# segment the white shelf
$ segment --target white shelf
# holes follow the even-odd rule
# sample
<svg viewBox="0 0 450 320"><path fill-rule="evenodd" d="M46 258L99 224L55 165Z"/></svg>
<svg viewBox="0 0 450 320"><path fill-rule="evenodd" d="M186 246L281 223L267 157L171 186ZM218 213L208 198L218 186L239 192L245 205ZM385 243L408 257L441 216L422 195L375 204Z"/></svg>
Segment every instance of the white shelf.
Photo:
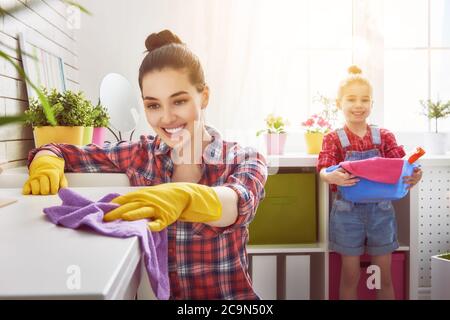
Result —
<svg viewBox="0 0 450 320"><path fill-rule="evenodd" d="M304 153L287 153L283 155L270 155L266 157L268 167L274 168L285 167L316 167L318 158L318 155L312 155ZM450 164L450 153L447 153L443 155L432 155L426 154L421 158L419 159L417 163L423 166L440 166L438 165L446 166Z"/></svg>
<svg viewBox="0 0 450 320"><path fill-rule="evenodd" d="M267 164L269 168L288 167L315 167L317 164L318 155L311 155L304 153L289 153L284 155L275 155L267 156Z"/></svg>
<svg viewBox="0 0 450 320"><path fill-rule="evenodd" d="M306 244L284 244L276 245L278 244L256 245L247 245L247 252L250 254L262 254L295 253L306 253L335 252L332 250L326 250L324 244L315 243L310 243ZM401 245L396 251L409 251L410 247L405 245Z"/></svg>
<svg viewBox="0 0 450 320"><path fill-rule="evenodd" d="M307 243L305 244L282 244L252 245L247 245L247 252L250 254L268 254L275 253L273 254L280 253L315 253L326 252L325 244L315 243Z"/></svg>

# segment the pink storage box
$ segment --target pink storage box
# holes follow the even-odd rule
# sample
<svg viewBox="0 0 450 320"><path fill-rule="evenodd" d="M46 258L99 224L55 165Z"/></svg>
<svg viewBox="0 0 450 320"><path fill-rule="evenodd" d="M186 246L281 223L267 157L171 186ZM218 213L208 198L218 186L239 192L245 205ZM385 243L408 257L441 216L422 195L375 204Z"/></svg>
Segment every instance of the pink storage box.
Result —
<svg viewBox="0 0 450 320"><path fill-rule="evenodd" d="M406 300L405 287L405 254L402 252L394 252L392 255L392 278L396 300ZM341 255L332 251L330 254L329 269L329 300L339 300L339 290L341 266ZM363 300L376 300L376 289L367 289L366 281L371 274L366 273L367 268L370 264L370 256L364 254L361 258L361 275L358 287L358 299Z"/></svg>

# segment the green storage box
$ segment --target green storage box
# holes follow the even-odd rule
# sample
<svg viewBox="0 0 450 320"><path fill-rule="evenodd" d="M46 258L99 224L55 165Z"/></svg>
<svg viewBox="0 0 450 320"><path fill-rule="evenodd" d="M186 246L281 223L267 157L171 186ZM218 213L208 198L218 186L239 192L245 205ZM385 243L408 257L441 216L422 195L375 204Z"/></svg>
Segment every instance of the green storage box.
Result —
<svg viewBox="0 0 450 320"><path fill-rule="evenodd" d="M249 227L249 244L253 245L268 244L288 244L313 243L317 241L316 196L316 181L314 173L282 173L269 176L265 186L266 196L260 203L255 216Z"/></svg>

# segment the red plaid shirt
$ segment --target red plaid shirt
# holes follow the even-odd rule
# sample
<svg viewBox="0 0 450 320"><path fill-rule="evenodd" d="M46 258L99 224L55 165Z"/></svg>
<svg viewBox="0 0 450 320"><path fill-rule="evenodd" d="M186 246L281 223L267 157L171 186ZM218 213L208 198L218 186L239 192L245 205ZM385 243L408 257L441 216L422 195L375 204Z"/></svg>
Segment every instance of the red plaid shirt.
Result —
<svg viewBox="0 0 450 320"><path fill-rule="evenodd" d="M355 134L346 126L344 126L345 134L346 132L350 145L344 149L341 144L338 135L336 131L333 131L324 136L321 151L318 158L317 169L318 173L323 168L338 164L344 160L347 151L365 151L377 148L379 151L381 157L390 158L401 158L405 156L405 152L402 146L397 145L395 137L393 133L386 129L380 129L381 143L380 145L374 145L372 141L372 134L369 126L367 126L367 132L363 138L362 138ZM337 190L335 185L332 186L332 192Z"/></svg>
<svg viewBox="0 0 450 320"><path fill-rule="evenodd" d="M219 133L210 127L206 128L214 139L203 152L202 177L199 183L210 186L226 186L237 192L239 215L234 224L224 228L214 227L201 223L177 222L168 227L169 250L168 248L169 272L172 299L257 299L248 271L248 261L246 247L248 240L248 226L254 217L258 204L265 194L264 187L267 177L267 170L265 159L257 152L249 148L243 148L236 143L223 141ZM141 136L140 142L124 142L102 148L93 144L82 147L65 144L51 144L31 151L28 158L29 164L39 150L48 150L65 159L65 170L73 172L125 172L133 186L147 186L170 182L173 171L173 162L170 156L170 148L157 136Z"/></svg>

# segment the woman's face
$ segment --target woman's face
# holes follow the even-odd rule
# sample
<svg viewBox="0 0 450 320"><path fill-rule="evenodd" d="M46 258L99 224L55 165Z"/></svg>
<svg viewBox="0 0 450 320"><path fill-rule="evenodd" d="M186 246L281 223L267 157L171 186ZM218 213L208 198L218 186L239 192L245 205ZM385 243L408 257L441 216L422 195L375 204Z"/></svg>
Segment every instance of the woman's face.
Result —
<svg viewBox="0 0 450 320"><path fill-rule="evenodd" d="M173 148L180 148L195 139L191 138L202 139L201 135L203 127L201 116L202 109L205 109L208 103L209 95L209 91L207 87L200 93L196 88L189 80L187 71L181 70L177 70L170 68L165 69L153 71L144 75L142 82L142 95L146 117L148 122L154 130L166 144ZM200 137L196 136L200 133Z"/></svg>
<svg viewBox="0 0 450 320"><path fill-rule="evenodd" d="M354 83L345 88L343 94L342 98L337 101L338 108L342 110L347 123L354 123L352 124L364 123L369 116L371 112L372 106L371 91L369 87L364 84Z"/></svg>

